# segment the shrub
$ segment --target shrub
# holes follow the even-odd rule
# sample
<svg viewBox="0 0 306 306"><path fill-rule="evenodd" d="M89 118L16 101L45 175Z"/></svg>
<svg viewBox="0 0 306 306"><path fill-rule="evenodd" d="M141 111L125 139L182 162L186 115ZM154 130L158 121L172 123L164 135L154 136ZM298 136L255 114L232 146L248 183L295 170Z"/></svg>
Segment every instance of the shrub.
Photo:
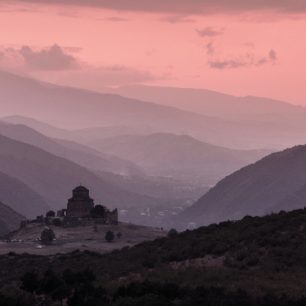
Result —
<svg viewBox="0 0 306 306"><path fill-rule="evenodd" d="M41 241L46 244L51 243L52 243L55 238L55 234L53 230L49 228L45 228L41 233Z"/></svg>
<svg viewBox="0 0 306 306"><path fill-rule="evenodd" d="M176 229L170 229L168 233L168 237L171 238L175 237L179 234L178 233Z"/></svg>
<svg viewBox="0 0 306 306"><path fill-rule="evenodd" d="M114 240L115 236L113 232L112 231L108 231L105 235L105 240L110 243L111 242Z"/></svg>
<svg viewBox="0 0 306 306"><path fill-rule="evenodd" d="M62 225L62 221L58 218L55 218L52 223L53 223L54 226L61 226Z"/></svg>
<svg viewBox="0 0 306 306"><path fill-rule="evenodd" d="M51 218L51 217L55 217L55 212L51 210L46 213L46 217Z"/></svg>

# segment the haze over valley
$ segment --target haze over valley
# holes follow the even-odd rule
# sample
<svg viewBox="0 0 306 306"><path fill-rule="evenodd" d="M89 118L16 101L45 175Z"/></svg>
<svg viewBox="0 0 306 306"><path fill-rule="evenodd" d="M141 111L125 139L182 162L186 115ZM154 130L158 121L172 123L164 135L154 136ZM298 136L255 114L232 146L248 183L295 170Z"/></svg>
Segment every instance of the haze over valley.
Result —
<svg viewBox="0 0 306 306"><path fill-rule="evenodd" d="M5 202L22 215L32 217L44 212L47 208L57 210L68 196L67 192L78 183L90 186L96 198L112 207L118 207L123 220L139 224L167 227L173 225L206 224L211 212L199 222L197 218L188 218L182 223L183 210L196 203L211 188L208 197L212 193L216 184L224 178L272 153L285 147L302 143L305 135L306 110L302 107L268 99L252 97L242 98L201 90L138 86L113 89L110 94L53 85L2 71L1 76L1 102L3 106L3 115L0 121L0 129L2 146L0 171L24 185L19 191L23 196ZM263 210L251 208L253 204L243 203L247 208L239 208L233 213L222 210L222 219L214 211L211 221L242 217L250 212L260 214L280 209L265 202ZM30 210L24 208L22 202L33 203ZM9 181L5 183L12 188L13 182Z"/></svg>

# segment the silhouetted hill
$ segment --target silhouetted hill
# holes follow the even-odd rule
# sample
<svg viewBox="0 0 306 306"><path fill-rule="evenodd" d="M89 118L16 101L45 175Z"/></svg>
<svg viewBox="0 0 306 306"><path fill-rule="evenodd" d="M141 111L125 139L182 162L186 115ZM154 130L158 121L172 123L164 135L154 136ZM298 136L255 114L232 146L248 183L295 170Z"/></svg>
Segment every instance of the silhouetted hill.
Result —
<svg viewBox="0 0 306 306"><path fill-rule="evenodd" d="M0 123L0 134L15 140L33 145L42 149L50 153L73 161L76 163L86 167L91 170L112 172L118 174L131 175L142 174L142 171L135 165L128 161L104 154L98 151L72 141L68 141L59 139L55 139L49 138L30 128L24 125L16 124Z"/></svg>
<svg viewBox="0 0 306 306"><path fill-rule="evenodd" d="M182 179L196 182L200 181L202 184L209 185L214 184L223 177L244 166L261 158L271 152L262 150L247 151L230 149L213 145L199 141L189 136L160 133L144 136L121 136L105 139L98 140L91 143L91 145L102 152L117 156L131 161L146 171L148 175L171 177L177 179Z"/></svg>
<svg viewBox="0 0 306 306"><path fill-rule="evenodd" d="M21 221L25 219L21 214L19 214L9 207L0 202L0 235L4 235L19 228Z"/></svg>
<svg viewBox="0 0 306 306"><path fill-rule="evenodd" d="M243 132L249 135L250 139L245 139L244 145L248 144L251 149L261 144L260 147L280 148L280 149L306 142L305 134L306 128L306 108L281 101L262 97L256 97L252 96L240 97L203 89L183 88L152 86L138 85L133 85L110 90L108 92L116 93L131 98L145 101L158 103L162 105L176 107L185 111L190 111L207 116L211 116L230 120L241 126L242 130L237 130L235 135L232 136L232 143L236 143L235 138ZM227 142L222 145L231 146Z"/></svg>
<svg viewBox="0 0 306 306"><path fill-rule="evenodd" d="M242 97L225 94L211 90L190 88L163 87L159 86L134 85L117 88L111 91L124 96L145 101L153 102L168 106L174 106L183 110L195 112L205 115L227 118L240 118L251 116L266 115L266 119L275 114L282 115L280 114L294 115L298 117L298 114L306 115L306 108L299 106L287 103L283 101L261 97L250 96Z"/></svg>
<svg viewBox="0 0 306 306"><path fill-rule="evenodd" d="M241 120L235 120L213 117L182 110L172 107L126 98L113 94L103 94L74 88L57 86L10 74L0 71L0 89L1 93L0 102L2 107L1 111L3 115L10 116L16 115L30 117L62 127L79 129L83 128L119 126L135 127L140 130L148 128L158 132L165 132L179 134L186 134L201 140L211 143L233 148L267 148L282 147L303 142L305 138L305 124L296 126L294 121L281 128L279 123L274 124L254 121L249 122L248 118Z"/></svg>
<svg viewBox="0 0 306 306"><path fill-rule="evenodd" d="M16 116L9 116L0 118L1 121L8 123L19 125L24 125L33 129L47 136L52 138L63 139L69 139L70 133L70 131L65 129L56 127L52 125L32 118L15 115Z"/></svg>
<svg viewBox="0 0 306 306"><path fill-rule="evenodd" d="M189 209L182 213L181 218L185 225L189 222L194 222L199 225L212 223L230 219L238 219L246 215L262 215L272 212L277 212L283 209L290 210L306 206L306 146L296 146L296 147L280 152L269 155L256 163L246 167L236 172L222 180Z"/></svg>
<svg viewBox="0 0 306 306"><path fill-rule="evenodd" d="M168 238L162 238L103 255L87 251L53 256L37 256L26 254L22 255L12 254L0 257L0 267L3 274L2 284L14 285L25 273L34 271L39 279L46 279L49 274L55 279L61 278L62 282L58 281L61 286L65 281L78 290L80 285L76 278L84 283L84 276L91 276L97 286L105 286L103 298L109 301L106 305L201 305L282 306L286 305L299 306L305 305L305 286L303 280L306 274L306 260L305 256L306 242L306 210L302 209L286 213L275 214L264 217L248 217L236 222L225 222L178 234L172 231ZM95 287L90 286L87 292L84 285L81 292L92 296ZM13 294L7 289L6 294ZM45 293L51 295L51 290Z"/></svg>
<svg viewBox="0 0 306 306"><path fill-rule="evenodd" d="M9 176L0 172L0 202L4 203L15 211L24 216L29 218L38 215L45 213L49 208L44 198L25 184L17 179Z"/></svg>
<svg viewBox="0 0 306 306"><path fill-rule="evenodd" d="M92 192L92 196L98 201L102 201L106 206L113 207L127 207L137 205L155 205L155 200L149 197L142 196L121 189L105 181L98 176L87 169L76 164L68 160L51 154L34 146L19 142L0 135L0 171L25 183L33 190L43 196L49 206L55 209L62 208L66 206L67 199L70 197L70 193L73 188L81 183L89 187Z"/></svg>

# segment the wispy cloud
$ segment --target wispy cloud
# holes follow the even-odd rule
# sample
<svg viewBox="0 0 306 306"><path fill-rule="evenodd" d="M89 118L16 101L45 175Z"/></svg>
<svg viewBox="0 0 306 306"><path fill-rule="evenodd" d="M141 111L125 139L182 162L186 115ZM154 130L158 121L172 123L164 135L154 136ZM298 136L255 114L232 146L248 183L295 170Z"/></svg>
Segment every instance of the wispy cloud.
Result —
<svg viewBox="0 0 306 306"><path fill-rule="evenodd" d="M28 46L24 46L18 51L23 57L27 65L35 69L48 70L63 70L75 68L79 65L75 57L67 53L58 45L54 45L48 48L40 50L34 50Z"/></svg>
<svg viewBox="0 0 306 306"><path fill-rule="evenodd" d="M12 66L25 66L23 67L35 70L62 70L73 69L78 68L78 60L74 56L70 54L60 46L56 44L49 47L38 49L25 45L18 48L9 47L9 48L2 47L0 61L4 64L9 66L11 62Z"/></svg>
<svg viewBox="0 0 306 306"><path fill-rule="evenodd" d="M129 21L129 19L121 17L112 16L112 17L101 18L100 20L103 20L111 22L125 22Z"/></svg>
<svg viewBox="0 0 306 306"><path fill-rule="evenodd" d="M207 27L200 29L196 29L197 34L201 37L214 37L222 35L224 33L224 29L218 29L211 27Z"/></svg>
<svg viewBox="0 0 306 306"><path fill-rule="evenodd" d="M232 69L251 67L257 67L262 66L268 64L275 64L277 60L277 54L275 50L271 49L267 55L265 56L257 57L253 54L249 53L243 56L239 56L234 58L225 58L221 59L209 58L207 63L210 68L219 70Z"/></svg>
<svg viewBox="0 0 306 306"><path fill-rule="evenodd" d="M194 23L195 21L195 20L191 18L187 15L184 15L176 14L174 15L168 15L161 18L160 19L161 21L175 24L176 23Z"/></svg>

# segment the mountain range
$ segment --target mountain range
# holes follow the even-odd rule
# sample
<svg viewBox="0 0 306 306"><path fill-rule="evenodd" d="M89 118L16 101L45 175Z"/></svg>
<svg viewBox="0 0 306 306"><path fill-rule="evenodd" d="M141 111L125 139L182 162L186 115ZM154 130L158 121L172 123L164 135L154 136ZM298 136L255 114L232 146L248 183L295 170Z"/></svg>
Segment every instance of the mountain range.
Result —
<svg viewBox="0 0 306 306"><path fill-rule="evenodd" d="M202 113L195 113L193 107L187 110L173 107L175 101L169 106L124 97L113 93L105 94L67 87L58 86L11 74L4 72L0 72L1 110L0 116L11 116L16 115L30 117L62 127L73 129L81 129L108 127L133 127L140 131L148 129L154 132L163 132L188 135L205 142L232 148L250 148L254 149L263 148L282 148L305 142L306 118L305 108L293 106L287 103L275 101L272 102L261 98L249 98L258 101L254 105L261 105L262 112L252 113L253 112L244 113L246 107L242 107L245 103L238 103L234 101L227 109L242 115L238 117L222 114L211 116L212 112L207 112L203 115L204 110L210 108L205 106ZM215 100L205 99L209 105L215 105ZM185 105L192 104L186 97ZM284 110L280 112L275 112L276 107ZM275 105L270 112L270 105ZM251 106L253 103L246 103Z"/></svg>
<svg viewBox="0 0 306 306"><path fill-rule="evenodd" d="M0 235L4 235L19 228L21 221L25 220L25 217L17 213L12 209L8 206L0 202Z"/></svg>
<svg viewBox="0 0 306 306"><path fill-rule="evenodd" d="M187 135L179 135L163 133L159 133L144 136L126 135L98 140L90 142L91 146L100 151L120 158L124 158L139 166L142 169L150 176L160 176L173 178L204 185L204 186L213 185L219 180L230 173L258 160L270 152L266 150L235 150L213 145L199 141Z"/></svg>
<svg viewBox="0 0 306 306"><path fill-rule="evenodd" d="M155 205L157 201L153 198L141 195L124 190L105 181L100 176L81 166L69 160L51 154L43 150L32 145L17 141L4 136L0 135L0 171L9 176L23 182L34 191L45 199L45 203L54 210L66 207L66 200L70 197L70 193L73 188L81 183L91 188L93 198L109 207L124 207L135 206L135 203L139 205ZM41 213L41 208L34 212ZM24 201L29 201L30 206L30 199L25 198Z"/></svg>
<svg viewBox="0 0 306 306"><path fill-rule="evenodd" d="M306 145L293 147L280 152L274 153L262 159L256 163L248 166L230 175L219 182L215 187L211 189L192 206L182 213L179 218L186 225L191 222L197 225L203 225L228 220L237 220L247 215L260 216L273 212L278 212L282 210L289 210L306 207Z"/></svg>
<svg viewBox="0 0 306 306"><path fill-rule="evenodd" d="M71 160L80 165L96 171L103 171L128 175L138 175L142 174L141 169L131 163L131 162L107 155L76 142L60 139L51 138L44 135L25 125L17 124L9 124L0 122L0 134L15 140L33 145L57 156Z"/></svg>

